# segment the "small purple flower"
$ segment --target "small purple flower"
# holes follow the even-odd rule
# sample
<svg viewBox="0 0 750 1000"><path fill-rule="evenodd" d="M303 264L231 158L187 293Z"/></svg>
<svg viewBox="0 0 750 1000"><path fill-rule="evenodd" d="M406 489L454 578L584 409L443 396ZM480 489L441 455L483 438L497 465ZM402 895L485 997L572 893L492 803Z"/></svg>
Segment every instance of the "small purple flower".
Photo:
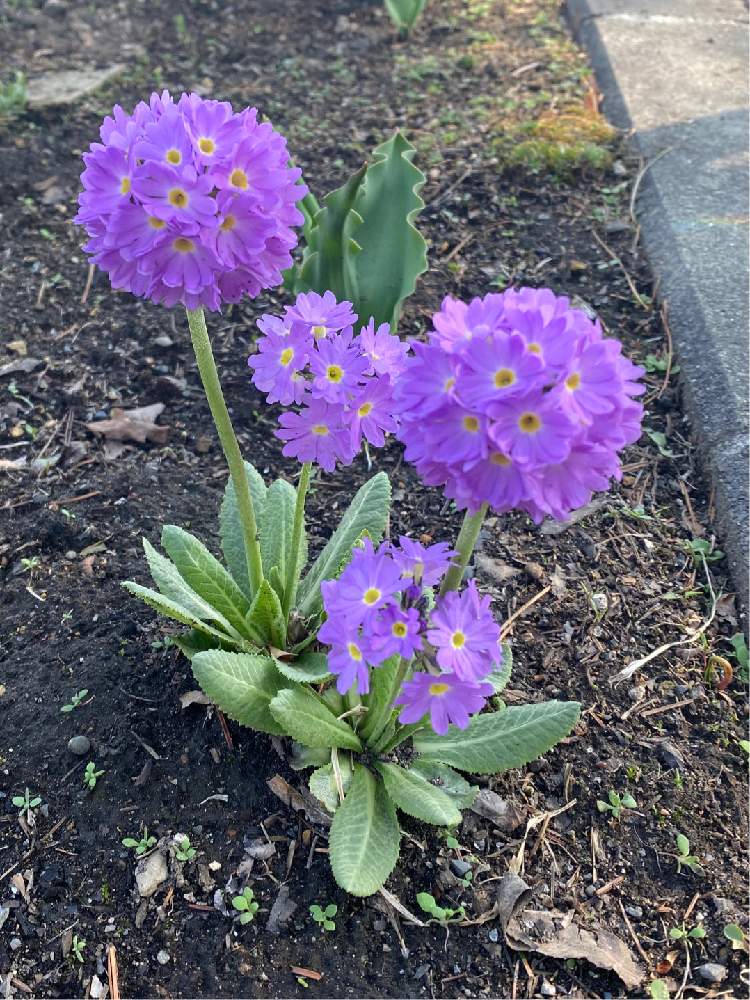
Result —
<svg viewBox="0 0 750 1000"><path fill-rule="evenodd" d="M132 163L124 150L118 146L105 147L99 144L92 144L91 151L83 156L86 167L81 176L85 189L79 197L79 212L73 221L88 227L89 235L95 235L89 224L101 217L109 215L130 202L132 183Z"/></svg>
<svg viewBox="0 0 750 1000"><path fill-rule="evenodd" d="M448 353L462 353L474 338L485 339L501 329L501 322L504 310L503 296L495 293L481 298L475 298L468 304L446 295L441 305L441 310L433 316L434 331L429 337Z"/></svg>
<svg viewBox="0 0 750 1000"><path fill-rule="evenodd" d="M411 659L422 646L421 623L419 612L414 607L403 611L395 605L387 606L376 618L369 635L372 652L370 658L372 663L379 663L397 654L406 659ZM372 655L377 653L377 659Z"/></svg>
<svg viewBox="0 0 750 1000"><path fill-rule="evenodd" d="M404 706L398 720L403 724L412 724L418 722L429 712L432 729L440 735L445 735L451 723L464 730L468 725L471 715L481 710L493 690L490 684L466 681L449 672L437 675L417 672L403 686L394 704Z"/></svg>
<svg viewBox="0 0 750 1000"><path fill-rule="evenodd" d="M184 115L188 130L193 146L195 161L209 167L223 163L230 158L235 147L244 136L244 130L238 116L233 115L230 103L211 100L203 100L194 94L181 96L179 106Z"/></svg>
<svg viewBox="0 0 750 1000"><path fill-rule="evenodd" d="M323 400L314 398L299 412L285 411L279 418L280 428L273 433L285 443L281 454L297 459L301 462L315 462L328 472L334 471L337 460L348 465L353 459L348 428L344 426L344 410L340 404L328 404Z"/></svg>
<svg viewBox="0 0 750 1000"><path fill-rule="evenodd" d="M365 537L363 546L354 548L351 561L337 580L325 581L321 585L324 606L328 617L342 618L353 625L360 623L391 603L395 594L403 587L399 570L387 551L382 546L378 552L374 551L371 540Z"/></svg>
<svg viewBox="0 0 750 1000"><path fill-rule="evenodd" d="M220 192L216 200L217 207L220 214L220 221L217 227L206 235L206 242L210 244L217 256L227 268L250 266L262 251L274 229L273 222L264 214L255 198L249 195L236 195L229 192Z"/></svg>
<svg viewBox="0 0 750 1000"><path fill-rule="evenodd" d="M402 413L422 423L425 416L440 408L454 398L457 371L451 356L438 347L417 342L412 342L413 355L406 360L405 370L396 382L395 393Z"/></svg>
<svg viewBox="0 0 750 1000"><path fill-rule="evenodd" d="M490 339L473 339L462 355L463 370L457 381L456 392L462 403L470 409L482 409L492 402L499 401L543 386L545 381L544 363L539 356L528 351L525 341L520 335L499 333Z"/></svg>
<svg viewBox="0 0 750 1000"><path fill-rule="evenodd" d="M306 338L297 334L283 337L271 332L258 341L258 354L248 358L248 366L254 370L252 382L259 390L267 395L267 402L271 403L278 402L284 405L301 402L305 394L307 384L299 374L307 363L308 347Z"/></svg>
<svg viewBox="0 0 750 1000"><path fill-rule="evenodd" d="M391 334L389 324L385 323L381 324L376 329L372 317L367 326L362 328L358 338L360 349L370 363L368 374L385 375L390 377L393 381L404 369L406 356L409 350L409 345L401 341L399 337Z"/></svg>
<svg viewBox="0 0 750 1000"><path fill-rule="evenodd" d="M527 468L532 469L563 461L569 452L577 426L549 396L538 391L491 405L489 413L493 419L489 429L490 437L497 448Z"/></svg>
<svg viewBox="0 0 750 1000"><path fill-rule="evenodd" d="M285 318L301 325L318 340L323 339L331 333L335 333L355 324L358 316L352 311L352 303L347 301L338 302L332 291L326 291L323 295L313 292L299 294L293 306L285 308Z"/></svg>
<svg viewBox="0 0 750 1000"><path fill-rule="evenodd" d="M488 448L486 429L486 418L479 412L468 410L455 403L447 403L439 410L433 413L424 434L427 449L445 461L451 463L464 463L478 460L486 456Z"/></svg>
<svg viewBox="0 0 750 1000"><path fill-rule="evenodd" d="M351 423L352 442L359 452L361 434L371 444L376 447L382 447L385 442L385 434L396 432L398 425L393 416L393 389L388 377L374 378L367 379L366 385L353 397L349 404L349 412Z"/></svg>
<svg viewBox="0 0 750 1000"><path fill-rule="evenodd" d="M192 232L198 232L200 227L213 228L217 222L217 204L211 193L212 184L210 179L204 176L198 176L192 167L186 167L180 172L173 168L158 162L147 161L135 169L133 177L133 192L149 213L165 221L192 226Z"/></svg>
<svg viewBox="0 0 750 1000"><path fill-rule="evenodd" d="M310 367L313 375L312 394L331 402L345 403L351 394L357 393L365 380L368 363L352 340L351 335L345 332L330 339L320 339L310 356Z"/></svg>
<svg viewBox="0 0 750 1000"><path fill-rule="evenodd" d="M134 152L137 159L160 163L171 168L179 168L194 165L193 146L184 118L175 107L166 112L156 121L146 126L143 138L134 145Z"/></svg>
<svg viewBox="0 0 750 1000"><path fill-rule="evenodd" d="M169 288L184 289L187 294L199 295L203 290L214 286L217 272L221 269L220 261L208 247L201 243L196 234L179 235L168 226L160 238L156 241L152 248L138 258L138 267L142 274L148 274L154 280Z"/></svg>
<svg viewBox="0 0 750 1000"><path fill-rule="evenodd" d="M473 579L462 593L450 592L439 599L431 615L431 625L426 634L427 641L437 649L437 662L442 669L455 672L461 679L474 682L489 674L501 661L500 630L489 609L490 597L480 598Z"/></svg>
<svg viewBox="0 0 750 1000"><path fill-rule="evenodd" d="M393 546L393 556L401 572L402 577L411 579L421 587L429 587L434 586L440 581L450 565L452 559L457 553L449 547L447 543L442 542L427 546L406 536L400 536L398 547Z"/></svg>
<svg viewBox="0 0 750 1000"><path fill-rule="evenodd" d="M331 642L331 648L328 654L328 664L331 671L337 676L336 687L340 694L346 694L356 682L358 694L367 694L369 690L369 665L366 655L367 650L357 630L347 630L345 626L339 630L335 641L322 639L322 641Z"/></svg>

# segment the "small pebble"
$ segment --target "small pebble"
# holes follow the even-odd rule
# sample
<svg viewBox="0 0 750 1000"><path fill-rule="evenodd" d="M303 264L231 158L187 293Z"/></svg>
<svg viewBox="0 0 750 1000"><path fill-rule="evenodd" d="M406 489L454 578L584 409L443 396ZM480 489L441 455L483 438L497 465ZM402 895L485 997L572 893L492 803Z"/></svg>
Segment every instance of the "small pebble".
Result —
<svg viewBox="0 0 750 1000"><path fill-rule="evenodd" d="M12 951L16 951L22 947L22 943L21 939L17 937L12 937L9 944Z"/></svg>
<svg viewBox="0 0 750 1000"><path fill-rule="evenodd" d="M111 923L106 925L104 929L106 933L113 933L116 929L116 925Z"/></svg>
<svg viewBox="0 0 750 1000"><path fill-rule="evenodd" d="M498 930L495 928L491 928L488 933L489 940L494 943L498 941Z"/></svg>
<svg viewBox="0 0 750 1000"><path fill-rule="evenodd" d="M462 878L471 870L471 864L459 859L451 859L450 866L455 875Z"/></svg>
<svg viewBox="0 0 750 1000"><path fill-rule="evenodd" d="M79 735L71 738L68 743L67 746L68 751L75 755L82 756L88 753L91 747L91 741L85 736Z"/></svg>
<svg viewBox="0 0 750 1000"><path fill-rule="evenodd" d="M713 896L711 900L716 913L720 914L732 911L734 906L731 900L725 897Z"/></svg>
<svg viewBox="0 0 750 1000"><path fill-rule="evenodd" d="M556 996L556 987L552 984L547 981L548 980L543 980L540 989L541 995L547 997L551 997Z"/></svg>
<svg viewBox="0 0 750 1000"><path fill-rule="evenodd" d="M643 915L643 909L639 906L626 906L624 908L627 915L636 919L641 919Z"/></svg>
<svg viewBox="0 0 750 1000"><path fill-rule="evenodd" d="M591 897L595 895L596 891L595 886L591 885L586 885L585 890L586 896Z"/></svg>
<svg viewBox="0 0 750 1000"><path fill-rule="evenodd" d="M720 983L725 977L727 973L727 968L721 964L715 963L706 963L697 967L695 971L700 978L709 983Z"/></svg>
<svg viewBox="0 0 750 1000"><path fill-rule="evenodd" d="M163 949L158 952L156 957L157 961L160 965L165 965L169 963L171 957L168 951Z"/></svg>

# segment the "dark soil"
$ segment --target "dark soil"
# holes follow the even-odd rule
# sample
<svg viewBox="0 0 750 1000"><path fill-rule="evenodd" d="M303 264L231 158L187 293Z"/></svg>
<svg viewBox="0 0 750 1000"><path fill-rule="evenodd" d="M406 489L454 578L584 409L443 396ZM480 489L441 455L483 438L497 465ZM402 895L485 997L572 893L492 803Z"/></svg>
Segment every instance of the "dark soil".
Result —
<svg viewBox="0 0 750 1000"><path fill-rule="evenodd" d="M339 183L394 126L404 126L428 175L421 226L430 242L430 268L406 310L403 333L418 334L446 292L467 298L510 283L545 285L589 303L637 361L655 354L658 368L648 376L646 435L626 454L624 483L571 524L534 527L522 516L488 522L475 569L503 621L536 599L514 622L512 703L555 697L580 699L584 714L574 734L539 763L488 782L530 819L569 804L567 811L530 829L522 872L535 889L538 908L575 913L580 925L610 930L650 969L638 996L658 973L675 992L743 995L742 951L731 952L722 927L745 918L746 759L738 743L746 730L747 696L728 639L741 625L720 557L698 566L686 547L696 537L713 543L711 495L697 468L672 366L665 327L650 303L649 275L627 212L637 167L614 142L607 173L504 171L502 134L544 110L558 112L586 96L585 67L549 1L433 0L410 41L398 40L379 3L327 0L78 3L6 0L0 9L0 66L30 73L124 59L129 65L118 85L64 111L26 113L0 126L0 300L0 992L5 996L88 996L94 973L108 986L106 948L115 945L121 996L293 996L539 996L605 997L626 992L617 976L583 960L563 962L507 949L497 920L466 928L414 927L336 889L325 858L325 830L288 809L266 786L275 773L300 784L267 738L229 726L203 705L181 708L180 695L195 688L187 661L164 641L171 630L118 586L123 579L147 580L140 537L156 542L164 521L187 526L215 548L217 511L226 476L180 315L111 291L101 274L85 294L88 269L72 219L82 152L115 99L128 108L153 88L190 89L260 107L289 137L293 154L318 196ZM456 857L436 831L408 823L401 863L387 886L410 911L421 889L465 906L470 919L492 907L494 887L520 849L526 822L508 835L471 812L457 836L474 865L474 888L463 889L448 866ZM212 318L211 333L244 452L267 477L295 474L271 434L275 419L249 384L245 360L257 317L280 300L265 296ZM394 444L373 457L395 486L391 532L452 539L459 520L436 491L425 489ZM141 906L134 884L134 856L120 842L145 830L159 838L187 832L199 854ZM170 442L113 448L85 428L117 406L128 408L163 401ZM213 906L253 839L269 836L277 852L248 876L262 911L244 928ZM363 461L314 483L309 524L318 545L367 472ZM298 909L279 935L268 931L269 912L283 883ZM665 643L685 639L714 613L703 634L653 659L625 681L616 672ZM595 807L611 790L631 792L638 804L615 822ZM676 872L675 833L685 833L704 870ZM310 903L338 903L335 932L321 933L307 914ZM26 787L43 801L30 828L10 803ZM726 966L726 979L713 988L694 971L708 961ZM683 922L707 932L689 948L668 938ZM91 794L81 780L88 759L105 772ZM91 753L77 759L66 748L74 734L90 738ZM86 940L82 964L69 953L71 933ZM59 711L82 688L89 693L72 713Z"/></svg>

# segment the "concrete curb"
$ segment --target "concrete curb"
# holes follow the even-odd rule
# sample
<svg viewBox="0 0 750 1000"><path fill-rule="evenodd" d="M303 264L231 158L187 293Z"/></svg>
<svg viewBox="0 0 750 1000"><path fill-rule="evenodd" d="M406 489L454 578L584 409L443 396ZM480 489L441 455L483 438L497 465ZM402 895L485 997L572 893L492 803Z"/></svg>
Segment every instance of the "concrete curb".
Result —
<svg viewBox="0 0 750 1000"><path fill-rule="evenodd" d="M748 213L747 12L744 0L566 0L567 15L576 38L587 50L604 98L604 111L616 126L634 132L633 143L649 166L640 186L637 209L645 249L657 279L660 299L668 301L670 326L681 372L684 402L701 458L715 491L718 528L741 603L748 608Z"/></svg>

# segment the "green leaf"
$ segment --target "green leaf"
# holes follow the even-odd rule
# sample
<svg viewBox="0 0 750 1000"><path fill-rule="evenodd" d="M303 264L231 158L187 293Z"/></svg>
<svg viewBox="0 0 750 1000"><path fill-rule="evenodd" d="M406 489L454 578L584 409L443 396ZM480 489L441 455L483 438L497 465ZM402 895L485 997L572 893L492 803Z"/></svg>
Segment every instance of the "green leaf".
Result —
<svg viewBox="0 0 750 1000"><path fill-rule="evenodd" d="M288 735L306 746L314 748L325 748L334 747L359 751L362 747L359 738L347 723L340 720L307 688L296 687L283 690L271 702L271 711L277 722Z"/></svg>
<svg viewBox="0 0 750 1000"><path fill-rule="evenodd" d="M416 772L406 770L395 764L379 761L374 765L382 777L386 792L400 810L413 817L438 826L454 826L461 822L461 813L449 796Z"/></svg>
<svg viewBox="0 0 750 1000"><path fill-rule="evenodd" d="M187 658L191 659L196 653L213 649L223 647L217 641L195 629L192 629L184 633L170 637L172 642L176 645ZM231 650L233 645L230 639L224 645Z"/></svg>
<svg viewBox="0 0 750 1000"><path fill-rule="evenodd" d="M475 716L464 731L451 726L445 736L429 732L417 734L413 740L414 749L428 760L446 763L466 772L481 774L497 773L524 765L539 757L567 735L576 723L580 714L580 705L575 702L550 701L526 706L512 706L499 713L491 713Z"/></svg>
<svg viewBox="0 0 750 1000"><path fill-rule="evenodd" d="M331 761L331 748L309 748L296 741L292 741L288 761L291 768L296 771L304 770L311 767L316 768L323 766Z"/></svg>
<svg viewBox="0 0 750 1000"><path fill-rule="evenodd" d="M385 791L383 784L364 766L357 764L349 791L334 816L329 835L329 858L336 882L346 891L357 896L369 896L380 889L392 871L398 859L400 836L395 807Z"/></svg>
<svg viewBox="0 0 750 1000"><path fill-rule="evenodd" d="M396 655L387 660L370 673L370 693L363 699L368 711L360 728L361 735L369 745L374 745L375 741L370 739L373 734L380 734L393 713L393 701L397 693L394 689L400 663L400 657Z"/></svg>
<svg viewBox="0 0 750 1000"><path fill-rule="evenodd" d="M503 656L501 666L481 680L493 685L495 695L500 694L506 687L510 680L513 662L513 654L509 643L505 642L501 644Z"/></svg>
<svg viewBox="0 0 750 1000"><path fill-rule="evenodd" d="M331 675L328 664L327 654L315 651L308 651L298 658L290 661L278 659L274 660L278 670L287 678L298 683L315 683L328 679Z"/></svg>
<svg viewBox="0 0 750 1000"><path fill-rule="evenodd" d="M332 763L327 764L318 768L309 776L309 787L311 792L331 813L335 813L340 803ZM345 754L338 758L344 792L348 791L352 778L352 766L350 758Z"/></svg>
<svg viewBox="0 0 750 1000"><path fill-rule="evenodd" d="M163 547L183 578L195 592L213 607L219 610L239 633L246 635L245 619L250 607L249 602L233 578L224 567L197 538L176 525L165 525L162 531L161 541Z"/></svg>
<svg viewBox="0 0 750 1000"><path fill-rule="evenodd" d="M389 513L391 490L387 474L379 472L360 487L338 526L302 582L299 591L297 604L300 615L304 618L308 618L322 610L320 583L335 576L344 560L348 560L353 546L365 530L377 544L383 534Z"/></svg>
<svg viewBox="0 0 750 1000"><path fill-rule="evenodd" d="M410 30L424 9L426 4L426 0L385 0L385 6L392 20L396 27L402 30Z"/></svg>
<svg viewBox="0 0 750 1000"><path fill-rule="evenodd" d="M236 582L250 600L253 596L249 581L244 541L233 482L230 477L227 483L219 515L221 547L228 567ZM267 490L261 476L250 463L244 462L249 484L249 489L255 514L257 524L264 510Z"/></svg>
<svg viewBox="0 0 750 1000"><path fill-rule="evenodd" d="M277 594L268 581L264 578L256 595L246 620L246 626L251 636L261 645L271 645L277 648L284 648L286 641L286 628L281 604Z"/></svg>
<svg viewBox="0 0 750 1000"><path fill-rule="evenodd" d="M281 735L285 732L278 724L270 710L270 704L283 688L285 682L276 669L272 657L255 654L227 652L220 650L195 653L191 663L194 676L205 693L226 715L245 726L274 735Z"/></svg>
<svg viewBox="0 0 750 1000"><path fill-rule="evenodd" d="M171 600L158 592L129 581L124 581L121 585L131 593L138 597L159 613L194 629L219 641L237 646L246 645L242 640L238 641L199 618L181 605Z"/></svg>
<svg viewBox="0 0 750 1000"><path fill-rule="evenodd" d="M669 1000L669 990L667 984L662 979L658 979L651 982L648 987L649 994L652 1000Z"/></svg>
<svg viewBox="0 0 750 1000"><path fill-rule="evenodd" d="M297 492L291 484L282 479L277 479L268 489L263 513L258 523L261 551L264 570L266 577L275 566L278 570L282 586L286 576L286 568L290 556ZM301 571L306 561L307 544L303 528L299 551L298 564ZM283 598L283 591L278 597Z"/></svg>
<svg viewBox="0 0 750 1000"><path fill-rule="evenodd" d="M746 950L746 938L742 928L735 924L726 924L723 929L723 934L732 944L732 950Z"/></svg>
<svg viewBox="0 0 750 1000"><path fill-rule="evenodd" d="M676 844L679 854L683 856L689 855L690 846L688 838L683 833L678 833L676 836Z"/></svg>
<svg viewBox="0 0 750 1000"><path fill-rule="evenodd" d="M461 810L470 807L476 796L478 788L470 784L458 773L446 765L418 758L409 766L409 771L415 772L451 798L457 808Z"/></svg>

